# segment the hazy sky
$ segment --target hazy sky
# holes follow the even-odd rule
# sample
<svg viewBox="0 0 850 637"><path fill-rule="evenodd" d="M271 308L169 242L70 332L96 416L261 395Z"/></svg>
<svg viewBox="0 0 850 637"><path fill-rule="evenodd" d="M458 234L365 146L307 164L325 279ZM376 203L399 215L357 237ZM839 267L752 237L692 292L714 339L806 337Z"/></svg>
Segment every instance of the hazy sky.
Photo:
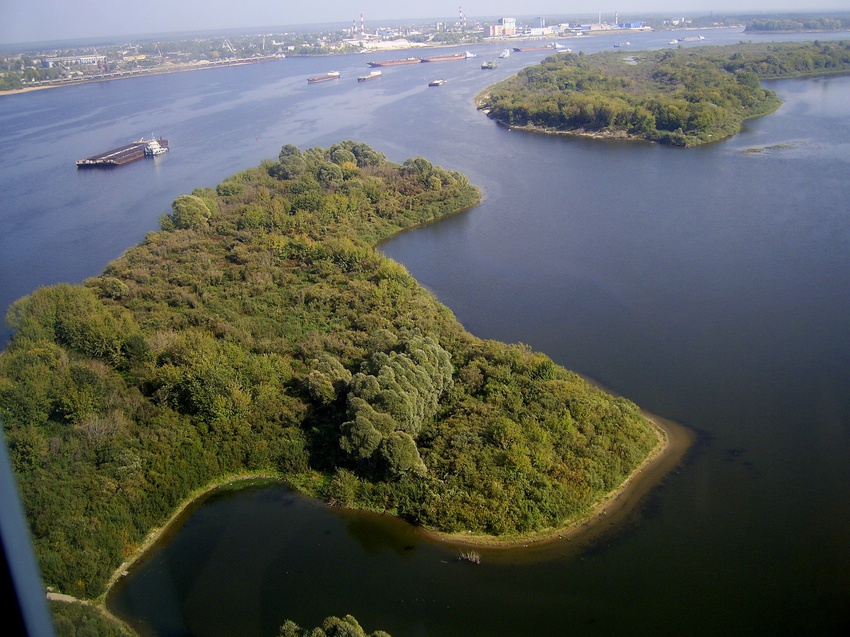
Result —
<svg viewBox="0 0 850 637"><path fill-rule="evenodd" d="M721 12L813 10L817 9L848 10L848 0L665 0L432 0L417 2L401 0L321 0L315 1L267 0L0 0L0 44L115 35L128 35L231 28L294 25L327 22L349 22L363 14L366 20L421 18L455 18L461 5L467 17L486 16L513 16L594 14L599 10L613 18L613 13L684 12Z"/></svg>

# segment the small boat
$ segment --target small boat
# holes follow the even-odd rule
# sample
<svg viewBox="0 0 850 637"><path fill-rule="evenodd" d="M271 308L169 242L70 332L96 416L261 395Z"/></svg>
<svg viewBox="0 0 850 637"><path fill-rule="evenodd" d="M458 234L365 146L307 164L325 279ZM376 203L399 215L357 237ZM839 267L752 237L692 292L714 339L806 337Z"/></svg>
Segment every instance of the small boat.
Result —
<svg viewBox="0 0 850 637"><path fill-rule="evenodd" d="M468 51L467 50L464 54L466 59L478 57L475 53Z"/></svg>
<svg viewBox="0 0 850 637"><path fill-rule="evenodd" d="M615 44L614 46L615 48L626 47L630 46L630 42L626 41L622 42L620 42Z"/></svg>
<svg viewBox="0 0 850 637"><path fill-rule="evenodd" d="M327 73L323 75L311 77L307 78L307 83L310 84L318 83L328 81L328 80L339 79L341 73L337 71L333 71Z"/></svg>
<svg viewBox="0 0 850 637"><path fill-rule="evenodd" d="M497 64L493 61L487 61L481 64L481 69L484 70L493 70L497 68Z"/></svg>
<svg viewBox="0 0 850 637"><path fill-rule="evenodd" d="M510 56L510 49L505 48L499 55L499 58L503 58L502 59L506 58Z"/></svg>
<svg viewBox="0 0 850 637"><path fill-rule="evenodd" d="M372 71L367 75L363 76L359 76L357 79L358 82L364 82L376 79L382 76L382 71L378 70L376 71Z"/></svg>
<svg viewBox="0 0 850 637"><path fill-rule="evenodd" d="M439 79L431 81L428 84L429 87L436 87L441 86L446 83L446 79Z"/></svg>

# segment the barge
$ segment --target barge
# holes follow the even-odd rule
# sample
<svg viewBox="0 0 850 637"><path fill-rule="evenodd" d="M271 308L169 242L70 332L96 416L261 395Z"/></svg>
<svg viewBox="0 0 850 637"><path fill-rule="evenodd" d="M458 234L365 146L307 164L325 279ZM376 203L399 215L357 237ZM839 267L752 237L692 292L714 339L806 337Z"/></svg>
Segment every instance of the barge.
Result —
<svg viewBox="0 0 850 637"><path fill-rule="evenodd" d="M378 70L379 71L371 71L368 75L360 76L357 79L358 82L364 82L369 81L380 78L382 75L382 71Z"/></svg>
<svg viewBox="0 0 850 637"><path fill-rule="evenodd" d="M462 60L466 59L470 56L465 53L455 53L457 54L444 55L425 58L422 58L421 62L436 62L449 61Z"/></svg>
<svg viewBox="0 0 850 637"><path fill-rule="evenodd" d="M76 164L78 168L97 167L112 167L121 166L144 157L153 157L163 154L169 150L168 140L161 138L152 138L148 140L143 138L129 144L83 159L78 160Z"/></svg>
<svg viewBox="0 0 850 637"><path fill-rule="evenodd" d="M409 58L391 60L381 61L376 62L374 61L366 63L372 67L396 66L400 65L417 64L423 61L418 57L409 57Z"/></svg>
<svg viewBox="0 0 850 637"><path fill-rule="evenodd" d="M332 71L325 74L318 76L310 77L306 80L308 84L313 84L327 81L337 79L340 77L340 72L336 71Z"/></svg>
<svg viewBox="0 0 850 637"><path fill-rule="evenodd" d="M515 47L512 49L516 52L545 51L550 50L561 52L571 52L571 50L558 43L551 43L551 44L535 46Z"/></svg>

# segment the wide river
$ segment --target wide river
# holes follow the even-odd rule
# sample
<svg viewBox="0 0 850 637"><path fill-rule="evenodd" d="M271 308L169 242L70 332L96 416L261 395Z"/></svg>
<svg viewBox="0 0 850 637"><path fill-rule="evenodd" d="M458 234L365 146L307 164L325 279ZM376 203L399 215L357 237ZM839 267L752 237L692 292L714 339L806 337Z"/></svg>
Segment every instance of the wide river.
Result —
<svg viewBox="0 0 850 637"><path fill-rule="evenodd" d="M148 635L272 636L286 617L313 627L326 615L354 614L366 628L404 636L835 634L850 622L850 76L771 82L785 105L730 140L691 150L510 132L475 111L472 99L483 87L543 58L543 53L515 53L494 71L480 71L480 60L495 58L502 45L474 46L478 60L389 68L376 82L356 83L369 56L304 59L62 88L0 98L0 309L41 285L90 277L153 229L174 198L276 155L283 143L326 146L343 139L363 140L395 161L418 155L466 174L486 195L483 203L471 211L398 236L381 249L401 262L478 336L528 344L653 411L697 430L697 442L684 464L658 487L628 524L589 546L486 552L477 567L455 561L457 551L388 518L332 510L278 486L217 494L192 510L110 597L110 607ZM152 133L169 138L171 153L110 171L77 171L74 160ZM729 29L703 32L705 45L805 36L751 36ZM664 47L676 33L631 35L632 49ZM574 50L607 50L620 38L603 36L569 42ZM306 76L340 70L339 80L307 87ZM448 80L441 88L426 87L439 76Z"/></svg>

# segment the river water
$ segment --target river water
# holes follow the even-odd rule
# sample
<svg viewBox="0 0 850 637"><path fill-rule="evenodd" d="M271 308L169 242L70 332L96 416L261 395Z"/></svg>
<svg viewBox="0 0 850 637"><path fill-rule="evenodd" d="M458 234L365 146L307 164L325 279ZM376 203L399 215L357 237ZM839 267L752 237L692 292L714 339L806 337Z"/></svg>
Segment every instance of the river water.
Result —
<svg viewBox="0 0 850 637"><path fill-rule="evenodd" d="M467 213L401 235L382 245L383 252L400 261L478 336L528 344L651 410L696 429L699 439L685 464L658 487L632 522L593 546L487 553L478 567L455 562L456 551L388 518L333 511L278 486L217 494L195 509L110 598L110 607L141 629L160 635L272 635L286 617L311 626L328 614L354 614L366 628L401 635L833 634L850 624L850 461L850 77L771 82L785 103L774 115L749 122L740 136L691 150L516 133L496 125L474 110L471 99L487 85L544 56L515 53L494 71L480 71L480 60L387 69L380 80L359 85L354 78L367 70L363 56L303 59L42 91L0 99L0 306L45 284L90 277L155 226L173 198L276 155L283 143L327 146L344 138L365 141L397 162L416 154L465 174L484 191L485 202ZM153 132L171 139L172 151L157 160L137 162L113 171L76 171L74 160ZM709 45L759 39L728 29L703 32ZM632 49L663 47L672 34L637 34ZM616 39L604 36L569 44L587 52L609 48ZM307 75L339 69L342 80L307 87ZM483 60L495 57L501 45L474 47ZM449 80L439 89L425 86L438 76Z"/></svg>

